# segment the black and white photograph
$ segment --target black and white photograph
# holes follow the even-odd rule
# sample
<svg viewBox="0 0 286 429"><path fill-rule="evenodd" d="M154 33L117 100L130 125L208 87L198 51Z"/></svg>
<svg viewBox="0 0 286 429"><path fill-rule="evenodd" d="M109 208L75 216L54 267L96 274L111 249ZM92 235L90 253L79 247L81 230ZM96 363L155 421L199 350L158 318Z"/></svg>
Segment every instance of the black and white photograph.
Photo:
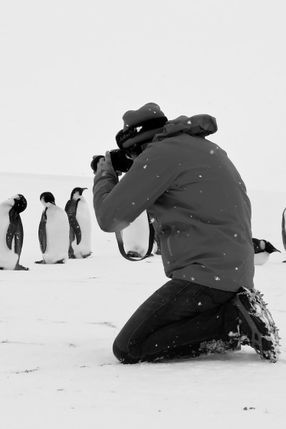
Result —
<svg viewBox="0 0 286 429"><path fill-rule="evenodd" d="M177 0L129 0L96 2L91 0L13 0L0 2L0 360L0 429L172 429L177 426L222 429L281 429L285 427L286 337L286 129L284 125L286 90L286 6L283 0Z"/></svg>

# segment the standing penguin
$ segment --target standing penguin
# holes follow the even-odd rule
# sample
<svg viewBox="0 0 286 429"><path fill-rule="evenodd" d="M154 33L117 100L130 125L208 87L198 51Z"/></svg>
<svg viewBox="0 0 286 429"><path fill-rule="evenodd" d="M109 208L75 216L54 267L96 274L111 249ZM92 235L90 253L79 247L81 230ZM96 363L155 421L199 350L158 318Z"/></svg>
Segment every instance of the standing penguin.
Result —
<svg viewBox="0 0 286 429"><path fill-rule="evenodd" d="M52 264L61 263L65 263L68 257L69 239L69 225L68 218L64 210L56 205L54 195L50 192L45 192L40 195L40 200L45 208L42 214L38 230L38 234L43 260L36 261L36 263Z"/></svg>
<svg viewBox="0 0 286 429"><path fill-rule="evenodd" d="M286 249L286 209L284 209L282 215L282 240L285 251ZM285 264L286 260L282 262L284 262Z"/></svg>
<svg viewBox="0 0 286 429"><path fill-rule="evenodd" d="M261 239L252 238L253 245L254 249L254 264L257 265L262 265L268 261L270 255L274 252L279 252L281 251L277 249L268 241Z"/></svg>
<svg viewBox="0 0 286 429"><path fill-rule="evenodd" d="M0 204L0 269L11 270L28 270L28 268L21 266L19 262L23 244L24 233L20 213L24 211L27 206L27 202L25 198L22 194L17 194L17 195L5 201Z"/></svg>
<svg viewBox="0 0 286 429"><path fill-rule="evenodd" d="M69 258L76 259L85 258L91 255L91 218L89 208L87 202L81 193L88 188L77 187L72 190L70 198L66 204L65 209L68 216L70 227L70 235Z"/></svg>

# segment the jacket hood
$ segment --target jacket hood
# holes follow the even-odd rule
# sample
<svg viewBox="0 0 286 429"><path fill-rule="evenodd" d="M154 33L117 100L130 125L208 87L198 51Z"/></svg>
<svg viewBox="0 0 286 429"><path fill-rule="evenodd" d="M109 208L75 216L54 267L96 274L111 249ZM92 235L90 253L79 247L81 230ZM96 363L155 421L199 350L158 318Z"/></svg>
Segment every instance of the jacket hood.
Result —
<svg viewBox="0 0 286 429"><path fill-rule="evenodd" d="M215 118L207 114L200 114L189 117L183 115L173 120L168 121L160 134L156 135L155 139L159 140L168 137L174 136L182 133L186 133L192 136L199 137L205 137L216 132L218 128L217 127L217 123Z"/></svg>

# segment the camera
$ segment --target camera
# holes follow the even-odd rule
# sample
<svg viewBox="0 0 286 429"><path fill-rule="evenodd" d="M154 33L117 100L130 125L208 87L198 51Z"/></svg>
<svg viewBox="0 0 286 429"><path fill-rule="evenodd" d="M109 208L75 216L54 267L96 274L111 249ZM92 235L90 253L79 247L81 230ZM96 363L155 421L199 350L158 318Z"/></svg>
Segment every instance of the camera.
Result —
<svg viewBox="0 0 286 429"><path fill-rule="evenodd" d="M126 152L124 150L120 149L115 149L110 151L110 154L112 165L115 171L117 171L125 173L129 170L133 163L133 160L128 157ZM100 159L105 157L102 155L94 155L90 165L93 171L96 172L97 168L97 165Z"/></svg>

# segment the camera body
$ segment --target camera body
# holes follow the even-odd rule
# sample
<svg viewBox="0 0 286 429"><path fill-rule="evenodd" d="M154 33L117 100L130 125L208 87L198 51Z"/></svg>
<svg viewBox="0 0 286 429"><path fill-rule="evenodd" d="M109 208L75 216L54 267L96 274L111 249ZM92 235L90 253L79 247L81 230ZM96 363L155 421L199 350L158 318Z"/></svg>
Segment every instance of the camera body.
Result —
<svg viewBox="0 0 286 429"><path fill-rule="evenodd" d="M126 152L124 150L120 149L115 149L110 151L110 154L112 165L115 171L119 171L120 172L125 173L129 170L133 163L133 160L128 157ZM90 165L93 171L96 172L97 168L97 165L100 159L105 157L102 155L94 155Z"/></svg>

